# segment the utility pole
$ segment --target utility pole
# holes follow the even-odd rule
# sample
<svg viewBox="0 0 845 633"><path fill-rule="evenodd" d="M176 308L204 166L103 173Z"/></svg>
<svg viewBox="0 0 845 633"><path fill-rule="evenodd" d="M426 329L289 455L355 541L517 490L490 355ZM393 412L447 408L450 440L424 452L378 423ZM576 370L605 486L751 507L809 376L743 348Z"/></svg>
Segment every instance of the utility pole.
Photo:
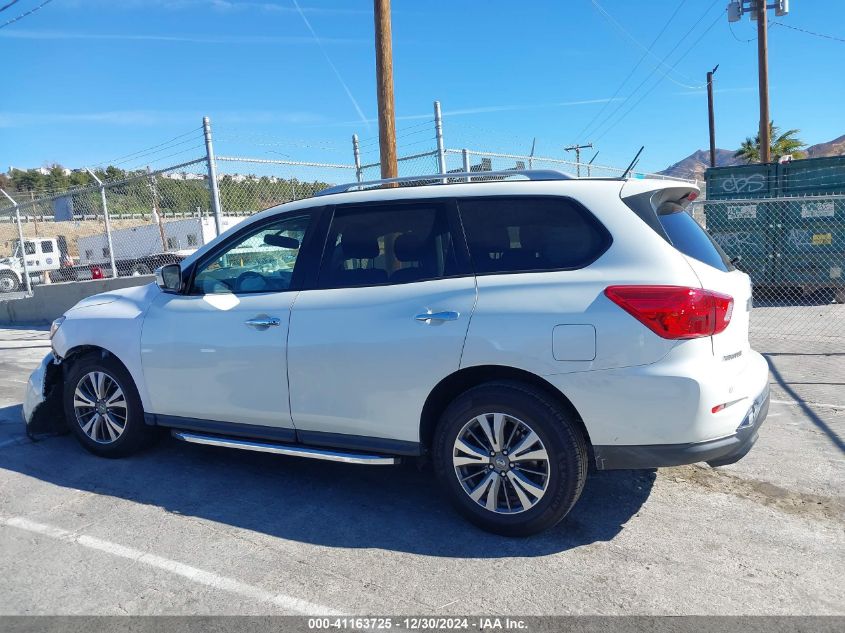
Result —
<svg viewBox="0 0 845 633"><path fill-rule="evenodd" d="M391 18L390 0L374 0L375 43L376 59L376 75L378 110L379 137L381 178L394 178L398 176L398 167L396 149L392 49Z"/></svg>
<svg viewBox="0 0 845 633"><path fill-rule="evenodd" d="M587 164L587 174L588 178L591 177L591 168L593 163L595 159L599 154L598 150L590 160Z"/></svg>
<svg viewBox="0 0 845 633"><path fill-rule="evenodd" d="M577 145L568 146L563 149L568 152L574 150L576 154L576 172L578 177L580 177L580 150L586 148L593 148L592 142L587 144Z"/></svg>
<svg viewBox="0 0 845 633"><path fill-rule="evenodd" d="M710 157L710 167L716 167L716 155L715 132L714 98L713 93L713 77L719 66L717 64L712 71L707 73L707 87L708 103L709 125Z"/></svg>
<svg viewBox="0 0 845 633"><path fill-rule="evenodd" d="M731 0L727 6L728 22L739 22L745 13L750 13L752 20L757 20L758 62L758 75L760 110L759 136L760 146L760 162L765 164L771 161L770 114L769 108L768 71L768 46L767 9L774 9L776 16L781 17L787 15L789 11L789 0L774 0L772 4L767 5L765 0Z"/></svg>
<svg viewBox="0 0 845 633"><path fill-rule="evenodd" d="M760 122L759 126L760 146L760 161L764 164L769 163L771 159L770 152L771 148L770 129L769 124L770 120L768 78L768 57L767 24L766 4L765 0L757 0L758 58L758 74L760 109Z"/></svg>

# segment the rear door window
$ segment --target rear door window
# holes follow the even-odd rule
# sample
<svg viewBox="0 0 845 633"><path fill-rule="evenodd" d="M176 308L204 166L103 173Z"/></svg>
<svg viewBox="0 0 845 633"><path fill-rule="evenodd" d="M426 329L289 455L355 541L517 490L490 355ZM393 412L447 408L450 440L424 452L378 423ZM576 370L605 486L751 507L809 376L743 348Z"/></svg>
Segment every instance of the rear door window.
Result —
<svg viewBox="0 0 845 633"><path fill-rule="evenodd" d="M576 201L561 197L506 197L469 198L457 201L475 271L479 274L486 274L575 269L588 265L597 259L610 245L610 236L598 220Z"/></svg>
<svg viewBox="0 0 845 633"><path fill-rule="evenodd" d="M338 288L410 283L454 276L461 273L445 204L444 203L355 205L336 209L329 229L323 263L319 275L318 288Z"/></svg>
<svg viewBox="0 0 845 633"><path fill-rule="evenodd" d="M679 209L668 213L660 213L658 217L663 228L673 246L685 255L725 272L733 270L730 259L721 248L701 226L687 213Z"/></svg>

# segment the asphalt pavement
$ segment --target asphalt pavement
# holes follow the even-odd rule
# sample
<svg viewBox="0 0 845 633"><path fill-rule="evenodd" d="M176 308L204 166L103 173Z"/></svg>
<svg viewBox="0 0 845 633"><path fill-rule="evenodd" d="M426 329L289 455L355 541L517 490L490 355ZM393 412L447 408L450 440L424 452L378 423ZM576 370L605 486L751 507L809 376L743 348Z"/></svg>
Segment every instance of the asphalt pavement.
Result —
<svg viewBox="0 0 845 633"><path fill-rule="evenodd" d="M767 357L772 367L773 404L756 448L739 464L716 469L701 465L646 471L592 473L580 502L559 526L539 536L515 540L483 533L455 515L437 489L431 471L411 465L382 467L336 464L183 444L165 436L152 450L125 460L100 459L85 452L70 435L32 441L25 436L19 410L26 378L48 350L45 330L3 329L0 338L0 614L485 614L845 614L845 389L845 361L822 346L807 352L774 352Z"/></svg>

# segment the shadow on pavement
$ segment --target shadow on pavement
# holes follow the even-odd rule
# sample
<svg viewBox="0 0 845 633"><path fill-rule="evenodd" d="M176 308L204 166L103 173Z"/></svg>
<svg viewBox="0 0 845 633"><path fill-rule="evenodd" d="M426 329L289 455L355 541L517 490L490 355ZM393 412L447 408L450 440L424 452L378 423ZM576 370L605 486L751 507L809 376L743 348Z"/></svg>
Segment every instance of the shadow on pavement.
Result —
<svg viewBox="0 0 845 633"><path fill-rule="evenodd" d="M799 383L786 381L776 365L772 357L777 355L765 353L763 355L766 359L769 365L770 372L779 386L794 400L807 418L821 431L827 436L830 440L841 452L845 453L845 442L812 408L791 386L797 384L841 384L839 383L829 383L817 382Z"/></svg>
<svg viewBox="0 0 845 633"><path fill-rule="evenodd" d="M330 547L383 549L431 556L485 558L542 556L614 538L640 509L652 490L656 471L615 471L591 473L580 501L562 523L547 532L525 539L499 537L481 531L459 518L439 491L430 468L420 470L413 464L391 467L359 466L184 444L165 436L151 451L123 460L102 459L86 453L72 436L60 436L21 446L0 448L0 467L60 486L162 507L167 510L291 540ZM6 410L20 407L5 407L3 414L20 415Z"/></svg>

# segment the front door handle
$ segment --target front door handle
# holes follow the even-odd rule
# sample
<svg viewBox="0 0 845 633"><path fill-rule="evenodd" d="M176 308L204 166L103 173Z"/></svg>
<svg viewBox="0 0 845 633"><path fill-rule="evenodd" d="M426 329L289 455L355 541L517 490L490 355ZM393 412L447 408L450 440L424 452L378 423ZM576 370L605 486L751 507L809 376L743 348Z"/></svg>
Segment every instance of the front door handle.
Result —
<svg viewBox="0 0 845 633"><path fill-rule="evenodd" d="M414 320L430 324L434 322L451 321L457 320L461 313L454 311L442 311L440 312L428 312L416 315Z"/></svg>
<svg viewBox="0 0 845 633"><path fill-rule="evenodd" d="M281 323L281 319L277 317L263 316L258 316L244 322L246 325L257 329L265 329L271 327L278 327Z"/></svg>

